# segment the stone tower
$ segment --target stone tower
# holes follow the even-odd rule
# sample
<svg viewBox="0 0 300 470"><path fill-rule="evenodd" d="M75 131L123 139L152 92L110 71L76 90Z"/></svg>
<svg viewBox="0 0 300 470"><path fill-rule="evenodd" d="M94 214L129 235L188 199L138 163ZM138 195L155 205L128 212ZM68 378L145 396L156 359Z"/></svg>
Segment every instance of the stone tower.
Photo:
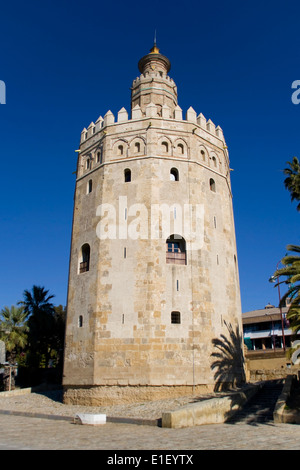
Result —
<svg viewBox="0 0 300 470"><path fill-rule="evenodd" d="M82 131L78 157L69 278L64 373L64 399L65 403L108 404L166 397L213 390L218 376L225 382L239 381L243 377L242 351L237 348L230 373L213 369L214 340L228 335L228 324L235 332L241 331L241 309L228 153L222 130L190 107L184 120L177 99L177 86L168 75L171 65L169 59L160 53L155 43L151 51L138 62L141 75L133 81L131 92L131 115L122 107L116 117L109 111Z"/></svg>

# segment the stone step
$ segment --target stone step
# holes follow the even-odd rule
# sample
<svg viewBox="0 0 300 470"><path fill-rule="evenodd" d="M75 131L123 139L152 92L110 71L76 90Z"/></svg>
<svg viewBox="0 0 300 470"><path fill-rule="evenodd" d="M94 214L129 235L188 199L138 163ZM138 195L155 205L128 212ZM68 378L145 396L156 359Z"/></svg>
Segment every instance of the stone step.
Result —
<svg viewBox="0 0 300 470"><path fill-rule="evenodd" d="M273 381L266 381L266 382L258 393L237 413L230 419L227 422L232 424L237 423L244 423L249 424L264 423L273 421L273 414L275 407L277 401L282 390L284 382L283 380L275 380Z"/></svg>

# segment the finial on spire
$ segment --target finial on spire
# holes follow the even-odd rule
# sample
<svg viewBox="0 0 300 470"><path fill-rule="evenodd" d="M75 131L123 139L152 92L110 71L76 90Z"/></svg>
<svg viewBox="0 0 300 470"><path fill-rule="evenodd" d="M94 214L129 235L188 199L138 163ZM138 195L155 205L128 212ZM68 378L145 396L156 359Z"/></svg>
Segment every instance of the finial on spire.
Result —
<svg viewBox="0 0 300 470"><path fill-rule="evenodd" d="M152 48L150 50L151 53L159 53L159 50L156 44L156 31L155 29L154 38L154 44Z"/></svg>

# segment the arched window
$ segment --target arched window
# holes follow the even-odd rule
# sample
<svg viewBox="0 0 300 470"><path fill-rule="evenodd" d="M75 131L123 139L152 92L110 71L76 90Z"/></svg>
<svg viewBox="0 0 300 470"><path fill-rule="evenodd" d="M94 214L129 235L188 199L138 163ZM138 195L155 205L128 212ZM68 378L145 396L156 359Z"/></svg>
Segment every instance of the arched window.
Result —
<svg viewBox="0 0 300 470"><path fill-rule="evenodd" d="M139 153L141 148L141 146L139 142L136 142L134 146L134 153Z"/></svg>
<svg viewBox="0 0 300 470"><path fill-rule="evenodd" d="M90 248L89 244L84 244L81 248L81 254L79 266L79 270L80 274L85 272L89 271L90 257Z"/></svg>
<svg viewBox="0 0 300 470"><path fill-rule="evenodd" d="M97 153L97 163L100 163L101 165L102 161L102 153L103 151L102 146L99 151Z"/></svg>
<svg viewBox="0 0 300 470"><path fill-rule="evenodd" d="M174 324L180 324L181 322L181 316L179 311L175 311L171 312L171 323Z"/></svg>
<svg viewBox="0 0 300 470"><path fill-rule="evenodd" d="M216 187L215 182L211 177L209 181L210 189L211 191L216 192Z"/></svg>
<svg viewBox="0 0 300 470"><path fill-rule="evenodd" d="M160 117L162 117L162 105L160 104L156 104L157 111L157 115Z"/></svg>
<svg viewBox="0 0 300 470"><path fill-rule="evenodd" d="M122 156L124 152L124 148L123 145L119 145L118 148L118 155Z"/></svg>
<svg viewBox="0 0 300 470"><path fill-rule="evenodd" d="M129 169L125 169L124 172L124 182L131 182L131 170Z"/></svg>
<svg viewBox="0 0 300 470"><path fill-rule="evenodd" d="M165 153L168 153L169 147L168 143L165 141L161 143L162 147L162 151Z"/></svg>
<svg viewBox="0 0 300 470"><path fill-rule="evenodd" d="M176 168L172 168L170 171L170 180L173 181L179 181L179 173L177 169Z"/></svg>
<svg viewBox="0 0 300 470"><path fill-rule="evenodd" d="M215 156L213 156L212 159L214 166L215 167L217 167L217 161Z"/></svg>
<svg viewBox="0 0 300 470"><path fill-rule="evenodd" d="M87 194L92 192L92 180L89 180L87 186Z"/></svg>
<svg viewBox="0 0 300 470"><path fill-rule="evenodd" d="M205 152L206 151L202 150L200 152L202 156L202 160L205 161Z"/></svg>
<svg viewBox="0 0 300 470"><path fill-rule="evenodd" d="M87 158L86 163L86 168L88 171L91 167L91 162L90 158Z"/></svg>
<svg viewBox="0 0 300 470"><path fill-rule="evenodd" d="M178 151L179 154L183 155L184 153L184 148L183 144L179 143L177 147Z"/></svg>
<svg viewBox="0 0 300 470"><path fill-rule="evenodd" d="M176 264L185 265L186 263L186 243L184 238L179 235L176 234L172 234L166 241L166 263L169 264Z"/></svg>

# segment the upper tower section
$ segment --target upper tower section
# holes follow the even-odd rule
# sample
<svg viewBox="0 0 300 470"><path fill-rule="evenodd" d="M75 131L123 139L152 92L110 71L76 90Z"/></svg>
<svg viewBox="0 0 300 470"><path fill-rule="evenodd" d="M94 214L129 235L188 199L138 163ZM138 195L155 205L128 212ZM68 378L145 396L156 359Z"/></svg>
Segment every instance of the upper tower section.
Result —
<svg viewBox="0 0 300 470"><path fill-rule="evenodd" d="M158 110L158 115L161 115L162 106L167 105L170 110L170 118L173 118L174 112L177 105L177 88L175 82L167 75L171 67L171 64L168 58L160 53L155 42L154 46L150 49L150 53L141 58L138 63L138 68L141 73L140 77L136 78L133 82L131 90L131 110L137 106L140 107L143 115L145 115L146 106L152 103L156 105Z"/></svg>

